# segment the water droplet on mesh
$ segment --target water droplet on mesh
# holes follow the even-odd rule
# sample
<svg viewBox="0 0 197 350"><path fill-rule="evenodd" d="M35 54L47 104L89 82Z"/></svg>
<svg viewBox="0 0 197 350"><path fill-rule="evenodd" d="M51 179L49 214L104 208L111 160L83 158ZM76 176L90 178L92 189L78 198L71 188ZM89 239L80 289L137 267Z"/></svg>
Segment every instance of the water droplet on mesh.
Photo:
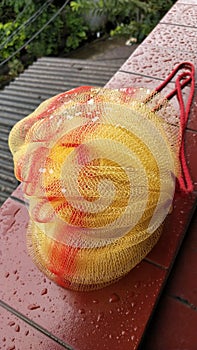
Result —
<svg viewBox="0 0 197 350"><path fill-rule="evenodd" d="M93 99L89 99L91 100L87 101L87 104L92 105L94 104L94 100Z"/></svg>

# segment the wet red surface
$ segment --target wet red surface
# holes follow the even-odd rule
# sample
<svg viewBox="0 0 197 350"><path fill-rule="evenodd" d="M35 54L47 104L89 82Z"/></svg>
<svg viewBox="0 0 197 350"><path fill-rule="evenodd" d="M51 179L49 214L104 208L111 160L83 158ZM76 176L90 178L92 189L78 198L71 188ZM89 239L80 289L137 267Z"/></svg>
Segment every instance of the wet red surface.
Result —
<svg viewBox="0 0 197 350"><path fill-rule="evenodd" d="M22 189L22 184L21 184L16 188L17 189L13 191L12 196L13 197L19 198L18 199L23 201L24 203L25 201L24 195Z"/></svg>
<svg viewBox="0 0 197 350"><path fill-rule="evenodd" d="M180 1L177 1L170 11L165 15L161 21L161 23L165 23L172 24L188 26L190 27L197 28L197 24L196 20L197 14L197 6L196 0L184 0Z"/></svg>
<svg viewBox="0 0 197 350"><path fill-rule="evenodd" d="M188 232L188 226L196 203L197 191L188 197L176 193L172 213L167 216L163 233L158 243L148 256L124 278L115 284L98 291L84 293L71 291L63 289L47 279L36 267L28 255L26 244L26 230L29 218L25 206L15 199L24 200L20 186L12 195L14 199L8 199L1 208L0 221L0 298L9 305L10 309L6 311L6 305L0 308L1 319L0 332L0 349L18 349L23 350L30 349L37 350L66 348L66 343L70 344L75 350L92 350L97 349L112 350L133 350L138 348L148 323L157 303L177 253L186 233L190 233L189 240L184 240L181 251L181 256L171 274L164 296L159 303L158 307L141 349L160 350L166 349L193 350L197 349L196 326L197 321L196 314L197 301L196 282L196 225ZM151 89L159 85L161 79L165 79L176 64L184 60L191 61L197 66L197 48L195 39L197 35L196 17L197 13L197 0L188 0L185 5L183 0L179 0L145 41L138 48L106 86L108 87L143 86ZM186 155L195 189L197 185L196 143L197 137L197 96L195 95L190 115L186 137ZM20 313L17 317L11 313L12 309ZM41 333L43 329L48 330L48 335ZM189 89L186 89L184 94L187 99ZM40 331L35 328L36 324L40 327ZM57 341L64 342L61 346ZM167 88L172 89L172 83Z"/></svg>
<svg viewBox="0 0 197 350"><path fill-rule="evenodd" d="M181 4L186 4L187 5L189 4L192 5L190 4L197 5L197 0L180 0L176 3Z"/></svg>
<svg viewBox="0 0 197 350"><path fill-rule="evenodd" d="M145 75L154 78L165 79L166 77L178 63L185 61L190 61L197 65L197 57L195 51L178 51L172 47L171 48L167 47L163 47L159 45L150 45L145 42L137 48L134 52L132 56L124 63L120 70L132 73Z"/></svg>
<svg viewBox="0 0 197 350"><path fill-rule="evenodd" d="M115 284L98 291L86 293L68 291L56 285L50 281L36 268L27 254L25 234L28 220L27 209L9 198L1 209L1 257L2 261L1 270L1 299L12 307L40 325L56 336L77 349L112 349L128 349L128 344L134 350L140 341L151 312L157 299L166 276L165 271L147 262L142 262L132 272Z"/></svg>
<svg viewBox="0 0 197 350"><path fill-rule="evenodd" d="M146 333L146 337L142 346L142 350L164 350L168 349L179 350L196 350L197 340L196 323L197 325L197 312L193 310L185 304L178 301L168 296L162 297L162 299L154 315L151 325Z"/></svg>
<svg viewBox="0 0 197 350"><path fill-rule="evenodd" d="M197 278L196 258L197 252L197 217L196 215L185 238L184 243L179 254L171 277L169 281L169 284L167 289L167 293L172 296L178 297L189 303L192 308L196 309L197 303L197 282L196 284Z"/></svg>
<svg viewBox="0 0 197 350"><path fill-rule="evenodd" d="M171 24L170 27L170 31L169 28L169 24L160 23L156 28L155 28L145 40L142 44L148 45L152 45L163 46L166 48L172 48L179 51L190 51L197 52L197 43L196 39L197 27L196 25L196 28L188 27L183 27Z"/></svg>
<svg viewBox="0 0 197 350"><path fill-rule="evenodd" d="M173 263L176 251L178 250L182 242L183 237L188 228L188 223L190 220L190 215L192 216L195 205L197 199L197 195L184 196L177 193L175 196L173 204L173 209L172 213L167 216L164 227L163 232L159 241L146 258L166 268L170 268L171 264Z"/></svg>
<svg viewBox="0 0 197 350"><path fill-rule="evenodd" d="M0 349L3 350L31 350L29 349L36 350L40 349L43 350L61 350L66 349L58 344L56 342L42 334L42 333L35 329L33 327L3 308L0 308L0 315L1 319L0 326Z"/></svg>

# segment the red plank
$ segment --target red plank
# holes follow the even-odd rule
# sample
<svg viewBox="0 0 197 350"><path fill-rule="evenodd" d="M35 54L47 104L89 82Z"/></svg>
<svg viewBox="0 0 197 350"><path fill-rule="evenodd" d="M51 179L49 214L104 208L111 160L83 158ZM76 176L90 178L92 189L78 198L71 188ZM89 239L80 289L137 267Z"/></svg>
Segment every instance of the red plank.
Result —
<svg viewBox="0 0 197 350"><path fill-rule="evenodd" d="M170 268L174 261L177 252L181 244L190 222L197 198L197 195L193 194L194 195L185 196L176 194L173 204L173 209L172 213L168 215L166 219L163 231L160 239L157 244L148 255L146 259L150 260L166 268Z"/></svg>
<svg viewBox="0 0 197 350"><path fill-rule="evenodd" d="M182 247L179 254L174 269L173 267L173 272L170 278L168 285L167 293L174 296L180 297L180 299L187 301L190 305L197 309L197 267L196 269L197 261L197 217L195 217L189 229L184 241L184 245Z"/></svg>
<svg viewBox="0 0 197 350"><path fill-rule="evenodd" d="M163 18L160 23L170 23L178 25L182 25L197 28L197 24L196 20L197 14L197 6L193 6L196 5L196 0L193 1L191 0L184 0L183 4L182 1L178 1Z"/></svg>
<svg viewBox="0 0 197 350"><path fill-rule="evenodd" d="M196 330L197 320L197 312L180 302L174 299L169 297L164 297L161 301L155 313L142 345L142 350L164 350L168 349L179 350L196 350L197 346L197 334Z"/></svg>
<svg viewBox="0 0 197 350"><path fill-rule="evenodd" d="M167 76L177 64L184 61L188 61L192 62L197 67L197 52L178 51L172 47L165 47L154 45L149 45L144 43L139 46L134 52L132 56L124 63L120 70L132 73L145 75L149 77L157 78L161 79L165 79Z"/></svg>
<svg viewBox="0 0 197 350"><path fill-rule="evenodd" d="M22 321L22 320L3 308L0 307L0 320L1 318L0 327L0 349L5 350L48 350L48 349L53 350L61 350L66 349L58 344L48 337L37 330L33 328L28 324Z"/></svg>
<svg viewBox="0 0 197 350"><path fill-rule="evenodd" d="M178 51L197 52L197 43L196 39L197 31L197 26L196 28L186 27L179 26L172 24L171 25L160 22L153 30L144 41L143 45L162 46L166 48L172 48L177 50Z"/></svg>

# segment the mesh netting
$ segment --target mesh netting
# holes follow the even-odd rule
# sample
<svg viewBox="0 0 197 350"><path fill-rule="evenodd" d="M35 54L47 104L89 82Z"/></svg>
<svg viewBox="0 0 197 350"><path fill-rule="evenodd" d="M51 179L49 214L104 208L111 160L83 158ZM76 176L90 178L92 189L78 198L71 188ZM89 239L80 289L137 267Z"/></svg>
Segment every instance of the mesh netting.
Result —
<svg viewBox="0 0 197 350"><path fill-rule="evenodd" d="M38 267L52 279L62 286L79 290L89 290L99 288L117 280L128 272L147 255L159 238L163 221L170 210L175 188L175 178L179 172L178 154L179 150L179 121L169 102L162 103L162 109L158 112L153 112L153 107L159 103L161 97L158 93L145 103L146 98L150 93L145 89L129 89L115 90L85 87L81 87L51 98L44 102L29 116L16 124L10 133L9 143L14 159L16 177L23 183L23 189L29 203L30 221L28 231L28 244L30 252Z"/></svg>

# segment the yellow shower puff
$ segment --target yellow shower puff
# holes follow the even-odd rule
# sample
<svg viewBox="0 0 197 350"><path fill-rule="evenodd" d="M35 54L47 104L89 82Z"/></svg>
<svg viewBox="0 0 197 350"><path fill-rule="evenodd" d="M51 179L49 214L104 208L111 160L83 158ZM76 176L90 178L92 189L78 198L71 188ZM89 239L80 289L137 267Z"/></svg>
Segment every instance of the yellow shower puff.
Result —
<svg viewBox="0 0 197 350"><path fill-rule="evenodd" d="M179 172L178 156L180 141L178 137L179 119L175 114L171 105L157 93L149 100L150 92L146 89L132 89L112 90L103 88L81 87L56 96L44 102L30 115L16 124L10 134L9 143L14 159L16 177L23 183L23 190L29 203L30 221L28 231L28 244L30 252L36 264L50 278L64 287L79 290L89 290L100 288L121 278L143 259L156 243L161 234L162 224L170 209L175 191L175 180ZM153 108L162 98L162 109L158 112L154 112Z"/></svg>

